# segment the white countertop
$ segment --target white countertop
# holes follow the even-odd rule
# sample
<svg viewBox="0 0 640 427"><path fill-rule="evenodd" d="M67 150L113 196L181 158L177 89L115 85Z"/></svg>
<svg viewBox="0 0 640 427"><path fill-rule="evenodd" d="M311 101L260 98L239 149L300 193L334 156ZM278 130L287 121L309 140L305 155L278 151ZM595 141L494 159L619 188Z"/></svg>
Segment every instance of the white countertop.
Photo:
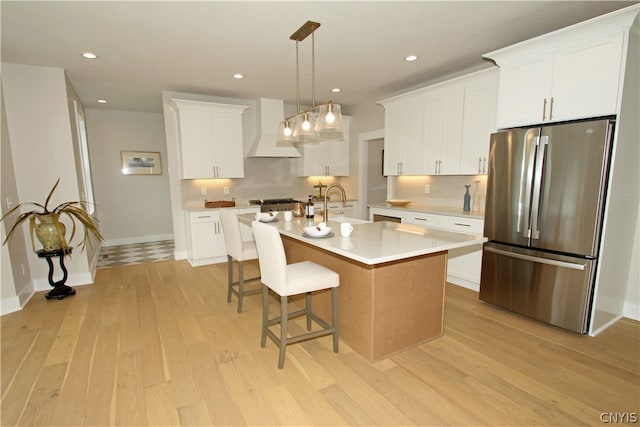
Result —
<svg viewBox="0 0 640 427"><path fill-rule="evenodd" d="M326 238L311 238L303 237L303 228L309 224L309 220L302 218L295 218L290 222L286 222L280 216L276 222L266 223L277 228L281 234L334 253L368 265L372 265L464 247L476 245L480 245L488 239L482 237L427 228L419 226L386 222L367 222L360 220L342 218L338 221L334 220L328 220L327 225L332 228L333 236ZM340 237L340 223L348 221L353 224L354 229L350 237ZM256 216L252 214L242 214L238 216L241 223L249 226Z"/></svg>
<svg viewBox="0 0 640 427"><path fill-rule="evenodd" d="M374 203L367 205L370 207L375 208L395 210L406 212L411 212L435 214L441 215L454 216L484 220L484 213L480 212L464 213L460 207L460 209L444 207L437 207L425 205L418 205L410 204L404 207L397 207L391 206L385 203Z"/></svg>
<svg viewBox="0 0 640 427"><path fill-rule="evenodd" d="M204 204L204 200L197 201L190 201L183 204L183 209L188 212L211 211L216 211L222 209L240 209L255 208L259 210L260 207L257 205L252 205L247 202L249 201L236 201L236 206L232 207L206 208Z"/></svg>

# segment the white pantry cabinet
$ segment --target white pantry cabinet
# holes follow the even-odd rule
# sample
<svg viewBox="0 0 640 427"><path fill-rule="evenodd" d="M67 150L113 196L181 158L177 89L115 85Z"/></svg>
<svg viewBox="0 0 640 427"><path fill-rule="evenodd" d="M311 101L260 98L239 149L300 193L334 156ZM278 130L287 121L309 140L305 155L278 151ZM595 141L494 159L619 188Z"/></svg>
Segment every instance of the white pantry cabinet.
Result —
<svg viewBox="0 0 640 427"><path fill-rule="evenodd" d="M182 179L225 178L244 178L244 159L242 129L242 113L249 106L213 103L179 99L171 100L177 108L179 125L179 137L182 173Z"/></svg>
<svg viewBox="0 0 640 427"><path fill-rule="evenodd" d="M505 128L602 116L615 114L617 110L625 33L612 22L601 20L580 24L483 55L493 60L500 67L497 128Z"/></svg>
<svg viewBox="0 0 640 427"><path fill-rule="evenodd" d="M302 144L298 146L301 156L298 160L298 176L304 177L309 176L349 176L349 130L351 117L347 116L343 116L344 139L342 140L320 142L319 144Z"/></svg>

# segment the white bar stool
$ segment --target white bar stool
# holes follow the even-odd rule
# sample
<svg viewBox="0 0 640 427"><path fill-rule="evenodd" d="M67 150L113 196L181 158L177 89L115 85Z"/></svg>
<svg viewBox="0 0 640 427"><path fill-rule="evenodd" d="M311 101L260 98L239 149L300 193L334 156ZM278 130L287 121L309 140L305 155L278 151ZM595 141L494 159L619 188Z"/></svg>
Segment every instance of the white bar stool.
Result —
<svg viewBox="0 0 640 427"><path fill-rule="evenodd" d="M267 336L279 346L280 351L279 355L278 368L282 369L284 365L286 346L295 343L305 340L327 335L333 335L333 351L337 354L339 345L338 322L338 298L339 276L336 272L309 261L287 264L284 248L279 232L274 226L253 221L252 224L262 278L263 312L262 324L261 347L265 347ZM331 325L312 312L311 307L311 292L331 288L332 321ZM319 324L323 329L291 337L287 337L289 320L306 314L307 330L311 331L312 320ZM269 288L280 296L281 316L269 320ZM287 297L305 293L305 308L291 313L287 309ZM279 338L268 328L279 323L281 327L281 334Z"/></svg>
<svg viewBox="0 0 640 427"><path fill-rule="evenodd" d="M260 288L245 290L245 283L252 281L259 280L260 276L244 279L244 261L257 259L257 253L255 241L243 241L239 221L235 212L221 209L220 214L228 262L228 285L227 302L231 302L232 293L238 296L238 313L242 313L243 301L244 295L251 295L260 293ZM238 281L234 281L233 260L235 259L238 264Z"/></svg>

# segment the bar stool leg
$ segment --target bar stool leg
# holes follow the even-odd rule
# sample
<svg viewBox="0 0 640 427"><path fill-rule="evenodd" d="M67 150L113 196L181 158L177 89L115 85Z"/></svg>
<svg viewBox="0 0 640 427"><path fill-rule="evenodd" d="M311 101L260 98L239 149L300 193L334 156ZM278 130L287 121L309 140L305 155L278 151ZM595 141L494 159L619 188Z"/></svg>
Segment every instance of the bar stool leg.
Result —
<svg viewBox="0 0 640 427"><path fill-rule="evenodd" d="M306 303L306 315L307 327L307 331L310 331L312 326L312 321L311 317L312 309L312 296L310 292L307 292L305 297Z"/></svg>
<svg viewBox="0 0 640 427"><path fill-rule="evenodd" d="M269 305L269 288L263 284L262 287L263 304L262 325L261 343L261 347L264 348L266 344L266 339L267 333L266 333L268 325Z"/></svg>
<svg viewBox="0 0 640 427"><path fill-rule="evenodd" d="M280 348L278 366L279 370L283 368L285 360L285 355L287 343L288 323L288 317L287 296L280 296L281 304L281 329Z"/></svg>
<svg viewBox="0 0 640 427"><path fill-rule="evenodd" d="M334 353L338 353L339 341L339 323L338 300L338 287L334 287L331 289L332 307L332 321L334 330L333 335L333 347Z"/></svg>
<svg viewBox="0 0 640 427"><path fill-rule="evenodd" d="M239 278L238 289L238 307L237 312L240 313L242 312L243 299L244 293L244 274L243 261L238 261Z"/></svg>
<svg viewBox="0 0 640 427"><path fill-rule="evenodd" d="M228 263L228 287L227 302L231 301L232 292L233 274L233 258L229 255L227 255Z"/></svg>

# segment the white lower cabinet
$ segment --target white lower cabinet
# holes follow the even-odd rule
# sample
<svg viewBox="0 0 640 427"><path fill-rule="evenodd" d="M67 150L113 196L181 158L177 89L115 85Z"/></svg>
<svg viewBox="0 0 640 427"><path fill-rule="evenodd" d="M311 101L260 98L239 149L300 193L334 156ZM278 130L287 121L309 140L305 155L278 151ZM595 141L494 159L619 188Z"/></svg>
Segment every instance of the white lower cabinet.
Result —
<svg viewBox="0 0 640 427"><path fill-rule="evenodd" d="M222 225L220 219L220 213L216 210L206 211L186 212L187 230L188 260L192 266L198 266L223 262L226 262L227 256ZM259 208L235 209L236 214L259 212ZM242 229L244 241L252 239L250 230Z"/></svg>
<svg viewBox="0 0 640 427"><path fill-rule="evenodd" d="M214 259L221 257L226 258L225 245L219 213L212 211L210 212L192 212L188 213L189 247L188 259L192 266L197 266L219 262Z"/></svg>
<svg viewBox="0 0 640 427"><path fill-rule="evenodd" d="M328 202L328 214L329 218L341 216L358 219L358 201L349 201L345 202L337 201L332 202ZM314 207L316 217L322 219L324 203L322 202L316 202Z"/></svg>
<svg viewBox="0 0 640 427"><path fill-rule="evenodd" d="M473 246L470 247L449 250L448 263L447 280L452 283L471 289L475 291L479 291L479 287L481 274L482 254L482 246ZM482 236L483 234L484 221L479 219L443 216L445 220L443 228L449 231Z"/></svg>
<svg viewBox="0 0 640 427"><path fill-rule="evenodd" d="M484 220L476 218L467 218L459 216L448 215L392 209L370 207L369 212L369 220L373 221L374 215L379 215L390 217L400 218L402 223L417 225L425 227L481 236L483 236ZM482 257L482 245L450 250L448 255L447 276L448 282L474 290L479 291Z"/></svg>

